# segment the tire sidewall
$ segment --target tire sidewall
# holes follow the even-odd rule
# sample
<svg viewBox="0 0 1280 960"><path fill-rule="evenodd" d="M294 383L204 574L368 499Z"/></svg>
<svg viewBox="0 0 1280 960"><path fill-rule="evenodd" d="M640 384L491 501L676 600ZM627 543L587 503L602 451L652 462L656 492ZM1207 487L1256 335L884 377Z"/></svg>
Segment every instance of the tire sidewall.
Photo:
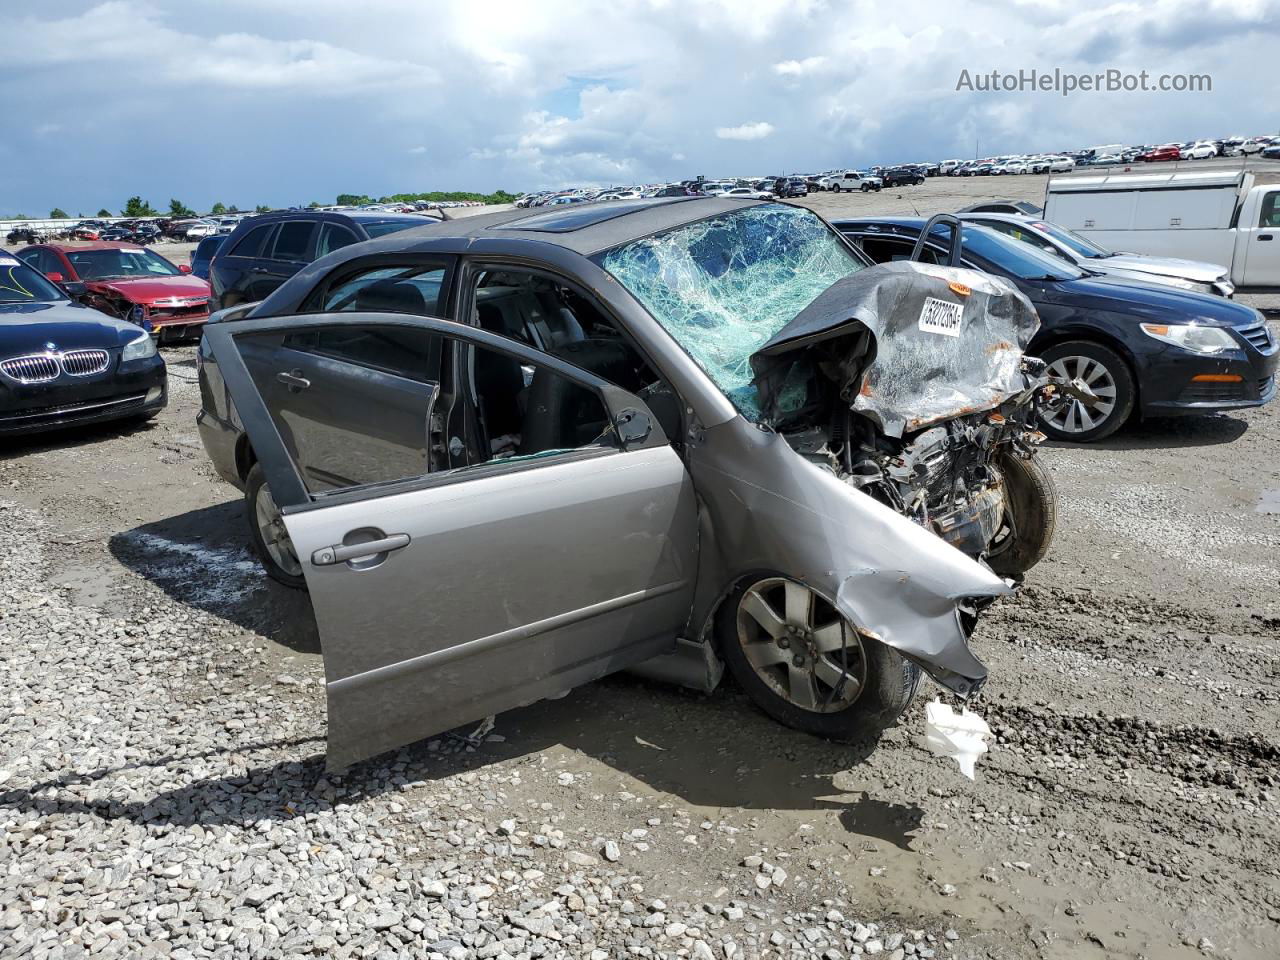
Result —
<svg viewBox="0 0 1280 960"><path fill-rule="evenodd" d="M1007 507L1014 516L1016 539L1002 552L987 559L988 564L994 572L1003 577L1020 578L1044 557L1051 546L1056 526L1057 510L1057 493L1051 475L1037 454L1025 459L1010 451L1001 455L997 464L1004 479L1004 491Z"/></svg>
<svg viewBox="0 0 1280 960"><path fill-rule="evenodd" d="M293 589L306 589L305 578L301 575L294 575L280 567L272 558L263 540L256 518L256 501L259 490L267 482L260 464L254 463L246 478L244 503L246 518L254 551L268 576L280 583Z"/></svg>
<svg viewBox="0 0 1280 960"><path fill-rule="evenodd" d="M861 640L866 662L866 684L861 694L853 704L838 712L818 713L805 710L782 698L754 671L738 639L737 618L739 602L747 587L771 575L762 574L748 577L725 599L716 615L716 632L721 654L733 676L754 703L765 713L786 726L827 739L846 742L878 737L887 728L894 724L914 698L920 682L920 669L893 649L864 635Z"/></svg>

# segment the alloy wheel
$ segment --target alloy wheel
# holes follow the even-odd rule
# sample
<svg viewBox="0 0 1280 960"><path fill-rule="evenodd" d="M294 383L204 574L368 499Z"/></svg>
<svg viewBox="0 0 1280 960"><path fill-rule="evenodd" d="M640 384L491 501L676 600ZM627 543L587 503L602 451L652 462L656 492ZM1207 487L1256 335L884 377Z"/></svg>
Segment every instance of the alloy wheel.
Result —
<svg viewBox="0 0 1280 960"><path fill-rule="evenodd" d="M1048 373L1084 387L1100 398L1098 403L1092 407L1075 398L1070 398L1058 409L1046 418L1048 423L1064 434L1082 434L1094 429L1109 419L1116 407L1117 393L1116 383L1113 375L1104 364L1092 358L1078 355L1069 355L1057 359L1048 365Z"/></svg>
<svg viewBox="0 0 1280 960"><path fill-rule="evenodd" d="M267 485L263 483L259 488L255 501L255 514L261 539L271 559L278 567L291 576L301 576L304 572L280 513Z"/></svg>
<svg viewBox="0 0 1280 960"><path fill-rule="evenodd" d="M866 683L866 658L858 633L828 601L803 584L775 576L757 582L741 593L737 613L737 638L753 671L779 696L796 707L816 713L831 713L846 709L858 699Z"/></svg>

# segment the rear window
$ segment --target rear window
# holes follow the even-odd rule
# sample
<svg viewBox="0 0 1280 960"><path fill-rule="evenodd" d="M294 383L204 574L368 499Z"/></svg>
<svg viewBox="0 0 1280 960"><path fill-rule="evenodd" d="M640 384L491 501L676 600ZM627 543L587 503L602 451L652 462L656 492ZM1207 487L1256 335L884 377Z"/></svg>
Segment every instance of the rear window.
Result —
<svg viewBox="0 0 1280 960"><path fill-rule="evenodd" d="M270 259L288 261L304 261L312 233L316 225L314 221L287 221L280 226Z"/></svg>
<svg viewBox="0 0 1280 960"><path fill-rule="evenodd" d="M360 221L361 225L370 238L375 238L403 230L436 222L432 219L425 218L419 220Z"/></svg>
<svg viewBox="0 0 1280 960"><path fill-rule="evenodd" d="M211 259L217 251L227 239L224 235L205 238L201 240L196 249L193 259Z"/></svg>

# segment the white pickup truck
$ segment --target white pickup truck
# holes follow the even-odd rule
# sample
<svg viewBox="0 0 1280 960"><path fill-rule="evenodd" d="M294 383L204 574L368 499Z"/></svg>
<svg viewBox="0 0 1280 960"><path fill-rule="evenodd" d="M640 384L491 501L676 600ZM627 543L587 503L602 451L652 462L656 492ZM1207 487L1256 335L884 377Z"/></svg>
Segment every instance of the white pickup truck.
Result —
<svg viewBox="0 0 1280 960"><path fill-rule="evenodd" d="M1077 176L1053 179L1048 183L1043 219L1075 231L1106 247L1121 251L1205 261L1226 266L1238 293L1280 293L1280 182L1255 186L1252 172L1206 172L1148 174L1120 173L1103 176Z"/></svg>
<svg viewBox="0 0 1280 960"><path fill-rule="evenodd" d="M861 192L880 191L884 181L879 177L860 174L859 172L850 170L827 178L827 189L833 192L860 190Z"/></svg>

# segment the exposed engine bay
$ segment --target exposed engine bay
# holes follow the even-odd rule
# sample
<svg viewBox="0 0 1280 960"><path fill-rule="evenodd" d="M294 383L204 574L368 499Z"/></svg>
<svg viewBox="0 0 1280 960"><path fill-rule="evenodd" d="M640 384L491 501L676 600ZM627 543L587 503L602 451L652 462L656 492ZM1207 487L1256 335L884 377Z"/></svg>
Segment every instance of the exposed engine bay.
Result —
<svg viewBox="0 0 1280 960"><path fill-rule="evenodd" d="M1042 436L1034 426L1037 407L1054 397L1051 383L1034 387L996 409L956 417L896 439L880 433L870 420L845 408L830 427L783 433L791 447L891 508L923 525L973 559L990 559L1003 553L1018 530L1007 485L1020 482Z"/></svg>
<svg viewBox="0 0 1280 960"><path fill-rule="evenodd" d="M853 274L829 288L752 358L763 416L797 452L935 533L972 558L985 561L1004 576L1019 577L1047 552L1056 513L1052 482L1035 457L1040 410L1053 408L1076 389L1046 377L1044 364L1023 352L1040 325L1033 307L1015 288L1001 280L965 269L899 261Z"/></svg>

